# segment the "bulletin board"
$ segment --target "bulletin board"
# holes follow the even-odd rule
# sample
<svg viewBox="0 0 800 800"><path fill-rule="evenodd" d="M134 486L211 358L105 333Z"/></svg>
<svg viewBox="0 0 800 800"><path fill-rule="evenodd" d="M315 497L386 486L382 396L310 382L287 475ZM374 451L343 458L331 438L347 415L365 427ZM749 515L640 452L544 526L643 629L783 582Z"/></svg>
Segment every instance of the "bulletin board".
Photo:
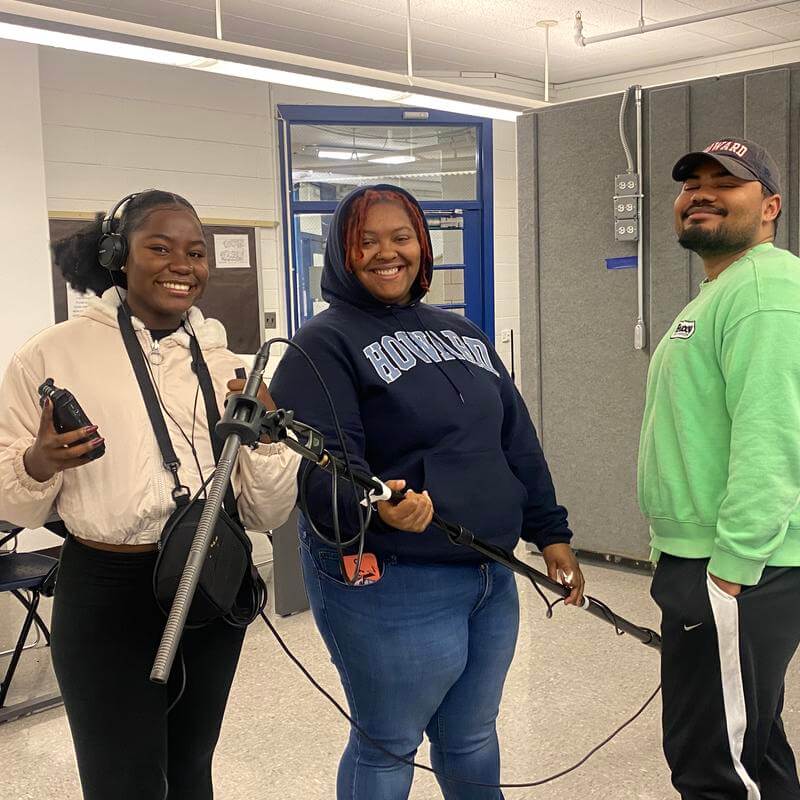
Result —
<svg viewBox="0 0 800 800"><path fill-rule="evenodd" d="M239 354L255 354L262 341L255 227L228 225L204 225L208 250L209 280L204 297L196 304L206 317L218 319L226 328L229 350ZM52 264L55 322L68 320L68 287L57 266ZM50 219L50 240L53 242L71 235L87 225L87 220L63 219Z"/></svg>

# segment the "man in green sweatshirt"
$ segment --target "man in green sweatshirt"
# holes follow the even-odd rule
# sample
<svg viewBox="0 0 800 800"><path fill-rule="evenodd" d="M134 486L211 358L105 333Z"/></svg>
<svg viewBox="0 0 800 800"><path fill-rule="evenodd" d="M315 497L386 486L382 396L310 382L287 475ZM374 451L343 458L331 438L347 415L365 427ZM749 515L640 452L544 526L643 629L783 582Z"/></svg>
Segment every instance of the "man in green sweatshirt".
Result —
<svg viewBox="0 0 800 800"><path fill-rule="evenodd" d="M675 227L680 244L703 258L706 277L697 296L681 312L651 357L640 446L638 482L640 505L650 524L654 557L658 563L651 594L662 610L663 745L676 787L684 800L783 800L800 798L796 764L781 721L786 669L800 641L800 303L800 259L772 244L781 210L780 174L771 156L755 142L728 137L679 159L672 177L682 185L675 204Z"/></svg>

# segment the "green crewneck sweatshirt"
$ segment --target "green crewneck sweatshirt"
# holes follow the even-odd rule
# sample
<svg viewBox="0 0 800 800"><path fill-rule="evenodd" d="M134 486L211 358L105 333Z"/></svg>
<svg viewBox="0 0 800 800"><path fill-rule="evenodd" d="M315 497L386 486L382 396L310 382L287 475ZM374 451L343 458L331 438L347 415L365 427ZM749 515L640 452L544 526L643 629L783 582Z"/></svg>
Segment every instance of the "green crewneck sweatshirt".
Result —
<svg viewBox="0 0 800 800"><path fill-rule="evenodd" d="M661 552L687 558L710 558L708 571L719 578L744 585L756 585L765 566L800 566L800 278L800 259L768 243L756 246L712 281L702 283L700 294L685 307L658 346L651 360L639 454L638 487L640 507L649 521L655 558Z"/></svg>

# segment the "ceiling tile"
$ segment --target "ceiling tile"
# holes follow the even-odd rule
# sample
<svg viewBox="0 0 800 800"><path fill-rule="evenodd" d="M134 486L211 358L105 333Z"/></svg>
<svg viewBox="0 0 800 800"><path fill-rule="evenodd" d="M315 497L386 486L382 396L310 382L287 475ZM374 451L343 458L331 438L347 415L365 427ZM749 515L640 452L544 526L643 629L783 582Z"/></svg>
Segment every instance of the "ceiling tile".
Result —
<svg viewBox="0 0 800 800"><path fill-rule="evenodd" d="M552 81L559 82L675 63L691 58L711 57L800 37L800 2L687 26L581 47L574 42L574 18L576 7L581 9L586 37L637 26L641 0L412 0L413 42L416 71L453 72L465 71L494 72L541 80L543 68L544 32L535 26L538 19L558 19L559 25L550 32ZM392 71L406 71L406 0L222 0L224 35L234 41ZM214 0L31 0L35 3L209 36L214 36ZM741 4L742 0L643 0L646 22L666 21Z"/></svg>

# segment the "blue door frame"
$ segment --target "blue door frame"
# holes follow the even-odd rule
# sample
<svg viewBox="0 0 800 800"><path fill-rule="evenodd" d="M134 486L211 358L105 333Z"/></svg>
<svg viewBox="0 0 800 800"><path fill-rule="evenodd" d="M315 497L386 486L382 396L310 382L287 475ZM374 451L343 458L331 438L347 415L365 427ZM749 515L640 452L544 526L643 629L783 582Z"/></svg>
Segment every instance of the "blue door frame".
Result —
<svg viewBox="0 0 800 800"><path fill-rule="evenodd" d="M465 260L468 266L472 260L468 254L480 250L480 266L464 270L465 290L481 300L467 309L468 316L494 341L494 258L492 124L490 119L423 109L288 105L278 105L281 179L284 188L282 210L285 279L288 294L287 311L289 334L293 335L299 326L298 303L291 268L294 242L293 223L298 213L328 214L334 210L336 203L294 200L291 182L291 126L295 124L399 125L408 126L474 126L477 130L477 200L424 201L420 204L426 212L453 212L456 208L463 213ZM405 113L425 111L425 120L403 118Z"/></svg>

